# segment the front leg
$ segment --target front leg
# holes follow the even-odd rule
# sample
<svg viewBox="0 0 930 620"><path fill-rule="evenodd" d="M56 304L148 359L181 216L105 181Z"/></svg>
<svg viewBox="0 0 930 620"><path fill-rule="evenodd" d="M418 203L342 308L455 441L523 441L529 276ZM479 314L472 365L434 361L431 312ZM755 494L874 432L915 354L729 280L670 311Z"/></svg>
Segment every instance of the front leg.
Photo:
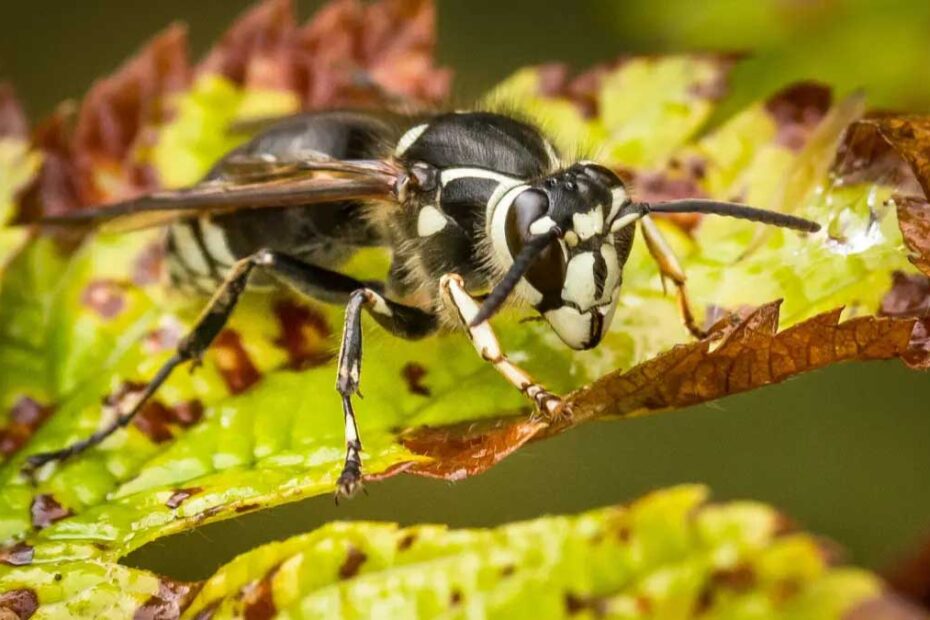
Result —
<svg viewBox="0 0 930 620"><path fill-rule="evenodd" d="M461 323L467 330L469 336L479 355L488 362L510 383L533 401L539 414L549 422L571 414L560 397L548 391L541 385L535 382L529 374L508 359L501 349L499 342L489 322L485 321L472 327L471 323L479 311L479 304L466 290L462 278L456 274L445 274L440 281L441 295L452 304Z"/></svg>
<svg viewBox="0 0 930 620"><path fill-rule="evenodd" d="M345 427L346 451L344 466L337 482L337 496L351 497L361 486L361 444L354 410L351 399L353 395L361 396L359 389L361 372L362 352L361 311L364 307L380 325L395 335L407 339L419 339L436 330L438 323L435 316L413 307L403 305L387 299L371 288L360 288L352 293L346 307L344 328L339 356L336 387L342 399Z"/></svg>

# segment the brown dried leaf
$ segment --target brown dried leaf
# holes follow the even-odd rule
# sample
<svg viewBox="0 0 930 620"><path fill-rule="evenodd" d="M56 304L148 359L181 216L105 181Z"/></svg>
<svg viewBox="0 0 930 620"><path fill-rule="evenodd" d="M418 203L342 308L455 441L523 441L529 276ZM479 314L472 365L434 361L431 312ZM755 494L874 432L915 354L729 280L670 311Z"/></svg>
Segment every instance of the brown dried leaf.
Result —
<svg viewBox="0 0 930 620"><path fill-rule="evenodd" d="M197 74L219 74L248 89L265 89L294 92L307 110L328 107L384 105L385 95L421 103L435 103L445 99L449 91L451 72L432 66L435 43L435 10L431 0L385 0L369 5L353 0L339 0L326 5L305 26L297 27L291 0L266 0L239 19L197 68Z"/></svg>
<svg viewBox="0 0 930 620"><path fill-rule="evenodd" d="M900 228L906 244L913 253L911 260L924 273L930 275L930 205L926 199L930 194L930 116L903 116L885 115L866 119L854 125L850 130L839 160L846 160L839 171L857 176L865 174L873 178L879 178L899 188L895 198ZM905 172L901 163L905 163L909 170Z"/></svg>
<svg viewBox="0 0 930 620"><path fill-rule="evenodd" d="M178 23L169 27L146 44L139 53L121 66L115 73L95 83L82 102L73 136L73 151L82 191L81 197L85 204L125 198L157 187L157 180L153 171L139 161L138 152L155 143L157 128L171 116L166 97L187 87L190 73L188 57L186 28Z"/></svg>
<svg viewBox="0 0 930 620"><path fill-rule="evenodd" d="M678 346L628 371L615 371L568 395L567 402L574 413L570 419L548 426L523 418L497 422L486 425L417 430L405 437L404 445L414 452L436 458L434 462L416 465L409 470L415 473L454 480L483 471L527 442L559 433L585 421L608 416L625 417L692 405L780 382L792 376L842 361L903 358L913 365L928 364L930 352L917 350L912 344L915 320L908 318L859 317L839 323L841 309L829 311L777 333L780 301L759 307L734 326L725 327L706 340Z"/></svg>
<svg viewBox="0 0 930 620"><path fill-rule="evenodd" d="M288 58L293 38L297 28L292 2L288 0L266 0L239 17L195 69L198 74L216 74L224 76L238 85L254 88L265 88L279 90L291 90L292 78Z"/></svg>

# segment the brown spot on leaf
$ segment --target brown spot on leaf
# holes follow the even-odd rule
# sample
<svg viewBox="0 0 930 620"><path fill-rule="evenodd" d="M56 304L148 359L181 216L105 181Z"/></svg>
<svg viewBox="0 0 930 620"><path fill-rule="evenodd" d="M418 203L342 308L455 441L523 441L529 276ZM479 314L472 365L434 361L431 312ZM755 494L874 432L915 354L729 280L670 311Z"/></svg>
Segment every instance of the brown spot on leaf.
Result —
<svg viewBox="0 0 930 620"><path fill-rule="evenodd" d="M246 620L267 620L276 616L277 610L274 602L272 584L272 580L280 567L276 565L265 574L259 581L251 583L241 591L243 608L243 614Z"/></svg>
<svg viewBox="0 0 930 620"><path fill-rule="evenodd" d="M414 532L409 532L402 537L398 542L398 546L397 547L398 551L403 551L407 550L412 547L418 537Z"/></svg>
<svg viewBox="0 0 930 620"><path fill-rule="evenodd" d="M136 610L133 616L133 620L165 620L179 618L181 614L187 607L200 589L200 584L195 584L173 581L162 578L159 584L159 589L157 593L152 595L143 605Z"/></svg>
<svg viewBox="0 0 930 620"><path fill-rule="evenodd" d="M0 83L0 138L10 138L27 139L29 128L26 116L11 84L7 83Z"/></svg>
<svg viewBox="0 0 930 620"><path fill-rule="evenodd" d="M349 579L355 577L358 573L361 567L367 559L367 555L353 546L350 545L346 558L340 567L338 573L339 578L343 580Z"/></svg>
<svg viewBox="0 0 930 620"><path fill-rule="evenodd" d="M431 391L427 386L423 384L423 380L427 374L426 368L415 362L408 362L403 368L401 372L403 378L407 385L408 389L411 393L427 397L431 395Z"/></svg>
<svg viewBox="0 0 930 620"><path fill-rule="evenodd" d="M34 590L26 588L22 588L8 591L0 594L0 616L3 620L12 619L26 620L32 616L38 608L39 604L38 598Z"/></svg>
<svg viewBox="0 0 930 620"><path fill-rule="evenodd" d="M564 598L564 604L567 615L572 616L580 614L584 612L589 612L591 616L597 618L603 617L607 614L606 602L602 597L584 596L568 592Z"/></svg>
<svg viewBox="0 0 930 620"><path fill-rule="evenodd" d="M189 428L201 420L203 412L203 404L198 400L186 401L170 407L158 400L150 399L133 420L133 425L155 443L163 443L174 438L174 427ZM130 411L145 388L146 384L135 382L123 382L116 391L108 395L103 402L110 416L115 417Z"/></svg>
<svg viewBox="0 0 930 620"><path fill-rule="evenodd" d="M516 571L516 567L512 564L507 564L501 568L500 573L501 577L505 578L513 575Z"/></svg>
<svg viewBox="0 0 930 620"><path fill-rule="evenodd" d="M454 607L460 605L463 599L463 594L458 588L454 588L450 594L450 601L449 599L450 606Z"/></svg>
<svg viewBox="0 0 930 620"><path fill-rule="evenodd" d="M832 100L830 88L813 82L799 82L777 93L767 101L765 107L776 123L776 143L798 153L806 145L810 137L830 108Z"/></svg>
<svg viewBox="0 0 930 620"><path fill-rule="evenodd" d="M9 413L9 420L6 426L0 429L0 455L7 457L17 452L32 436L39 427L46 421L53 411L52 407L42 405L29 397L22 397L14 404Z"/></svg>
<svg viewBox="0 0 930 620"><path fill-rule="evenodd" d="M755 572L751 566L747 564L740 564L730 568L715 571L710 578L715 588L724 588L738 592L744 592L752 588L756 584L757 578Z"/></svg>
<svg viewBox="0 0 930 620"><path fill-rule="evenodd" d="M187 499L203 491L203 487L189 487L175 490L165 503L166 506L171 509L176 509Z"/></svg>
<svg viewBox="0 0 930 620"><path fill-rule="evenodd" d="M238 333L229 329L224 329L216 338L211 349L214 358L219 371L231 393L239 394L258 382L261 376L244 347Z"/></svg>
<svg viewBox="0 0 930 620"><path fill-rule="evenodd" d="M108 279L93 280L84 288L81 298L81 303L91 309L103 318L114 318L125 308L125 294L123 285L115 280Z"/></svg>
<svg viewBox="0 0 930 620"><path fill-rule="evenodd" d="M256 503L250 503L248 504L243 504L236 507L235 512L238 514L252 511L260 507L260 504Z"/></svg>
<svg viewBox="0 0 930 620"><path fill-rule="evenodd" d="M42 529L73 514L71 510L63 507L51 494L40 494L35 496L30 507L31 521L33 526L37 529Z"/></svg>
<svg viewBox="0 0 930 620"><path fill-rule="evenodd" d="M0 563L12 566L22 566L31 564L34 557L34 548L24 542L19 542L7 547L0 548Z"/></svg>
<svg viewBox="0 0 930 620"><path fill-rule="evenodd" d="M159 240L147 245L135 258L133 264L132 276L132 281L139 286L144 286L160 282L162 274L165 252L165 244Z"/></svg>
<svg viewBox="0 0 930 620"><path fill-rule="evenodd" d="M332 331L325 317L316 309L289 299L275 301L273 310L280 326L280 335L274 343L287 350L290 368L301 369L323 364L332 359L333 353L329 346L329 341Z"/></svg>

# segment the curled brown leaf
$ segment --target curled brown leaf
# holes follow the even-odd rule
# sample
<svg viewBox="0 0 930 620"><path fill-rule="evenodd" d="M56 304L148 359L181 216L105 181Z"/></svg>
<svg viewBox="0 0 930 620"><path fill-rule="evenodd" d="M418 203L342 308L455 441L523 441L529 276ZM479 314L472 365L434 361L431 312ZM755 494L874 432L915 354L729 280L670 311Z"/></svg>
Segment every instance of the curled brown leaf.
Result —
<svg viewBox="0 0 930 620"><path fill-rule="evenodd" d="M930 353L920 354L911 346L915 320L910 318L860 317L840 322L841 308L824 313L782 331L777 331L780 301L756 308L734 326L727 326L707 339L678 346L628 371L615 371L568 395L565 400L574 415L566 420L547 425L520 418L467 426L414 430L403 439L406 447L416 453L433 457L433 462L413 466L410 471L423 475L455 480L484 471L528 441L557 434L586 421L610 416L626 417L698 404L782 381L792 376L839 362L900 358L916 364L927 364Z"/></svg>

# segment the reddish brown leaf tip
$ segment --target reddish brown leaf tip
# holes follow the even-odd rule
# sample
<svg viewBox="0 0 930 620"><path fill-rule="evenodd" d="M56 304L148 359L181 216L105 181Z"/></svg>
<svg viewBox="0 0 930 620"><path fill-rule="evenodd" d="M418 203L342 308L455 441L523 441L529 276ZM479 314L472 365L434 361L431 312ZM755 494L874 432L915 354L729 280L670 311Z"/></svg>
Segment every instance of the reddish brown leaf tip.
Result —
<svg viewBox="0 0 930 620"><path fill-rule="evenodd" d="M431 462L412 464L407 471L420 475L450 480L460 480L486 470L522 446L546 427L545 423L532 421L522 417L476 423L471 423L438 428L423 427L401 438L405 447L415 453L434 458Z"/></svg>

